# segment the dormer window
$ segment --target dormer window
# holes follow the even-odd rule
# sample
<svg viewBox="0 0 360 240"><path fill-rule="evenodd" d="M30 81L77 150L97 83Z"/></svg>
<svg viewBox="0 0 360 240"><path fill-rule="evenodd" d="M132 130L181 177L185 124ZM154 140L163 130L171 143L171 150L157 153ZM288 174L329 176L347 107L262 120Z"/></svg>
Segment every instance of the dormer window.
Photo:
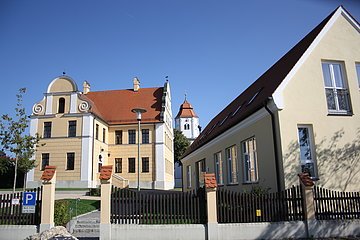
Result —
<svg viewBox="0 0 360 240"><path fill-rule="evenodd" d="M59 100L58 107L58 113L64 113L65 111L65 99L64 98L60 98Z"/></svg>

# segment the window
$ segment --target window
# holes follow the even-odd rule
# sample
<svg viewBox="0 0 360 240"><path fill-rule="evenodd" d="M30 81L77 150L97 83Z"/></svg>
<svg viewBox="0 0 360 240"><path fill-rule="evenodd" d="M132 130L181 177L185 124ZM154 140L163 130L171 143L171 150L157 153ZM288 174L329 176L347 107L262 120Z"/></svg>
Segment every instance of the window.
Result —
<svg viewBox="0 0 360 240"><path fill-rule="evenodd" d="M115 144L122 144L122 131L120 130L116 130L115 133Z"/></svg>
<svg viewBox="0 0 360 240"><path fill-rule="evenodd" d="M317 172L315 162L314 145L313 140L313 136L311 126L299 126L298 129L298 136L300 152L300 159L301 171L309 173L310 177L313 178L317 178Z"/></svg>
<svg viewBox="0 0 360 240"><path fill-rule="evenodd" d="M344 73L342 64L334 62L322 62L322 67L324 78L326 96L327 100L327 104L329 113L351 113L350 100L349 94L344 77Z"/></svg>
<svg viewBox="0 0 360 240"><path fill-rule="evenodd" d="M135 158L128 158L128 172L131 173L135 173Z"/></svg>
<svg viewBox="0 0 360 240"><path fill-rule="evenodd" d="M131 144L136 144L136 131L134 130L128 130L128 143Z"/></svg>
<svg viewBox="0 0 360 240"><path fill-rule="evenodd" d="M258 170L257 161L256 142L255 137L246 140L241 143L242 149L242 156L244 168L244 182L247 183L257 182L258 180Z"/></svg>
<svg viewBox="0 0 360 240"><path fill-rule="evenodd" d="M68 137L75 137L76 135L76 123L78 122L74 121L69 121L68 128Z"/></svg>
<svg viewBox="0 0 360 240"><path fill-rule="evenodd" d="M42 158L41 167L41 171L44 171L46 166L49 166L49 153L42 153Z"/></svg>
<svg viewBox="0 0 360 240"><path fill-rule="evenodd" d="M360 87L360 63L359 63L357 64L356 65L356 70L358 83L359 89Z"/></svg>
<svg viewBox="0 0 360 240"><path fill-rule="evenodd" d="M98 172L100 172L102 167L102 158L103 158L101 154L99 154L98 159Z"/></svg>
<svg viewBox="0 0 360 240"><path fill-rule="evenodd" d="M214 154L215 168L215 173L217 182L219 185L223 185L224 184L223 179L223 162L221 156L221 152L218 152Z"/></svg>
<svg viewBox="0 0 360 240"><path fill-rule="evenodd" d="M237 179L237 167L236 158L237 160L236 151L236 146L233 146L226 149L225 150L225 156L227 161L227 165L228 183L230 184L234 184L238 182Z"/></svg>
<svg viewBox="0 0 360 240"><path fill-rule="evenodd" d="M103 128L102 135L102 140L105 144L106 133L106 130L107 129Z"/></svg>
<svg viewBox="0 0 360 240"><path fill-rule="evenodd" d="M44 122L44 129L43 138L51 138L51 134L52 122Z"/></svg>
<svg viewBox="0 0 360 240"><path fill-rule="evenodd" d="M191 165L188 165L186 168L187 177L186 175L187 181L187 188L191 188L192 183L191 180Z"/></svg>
<svg viewBox="0 0 360 240"><path fill-rule="evenodd" d="M189 130L190 129L190 125L187 123L185 123L184 126L184 130Z"/></svg>
<svg viewBox="0 0 360 240"><path fill-rule="evenodd" d="M122 173L122 158L115 158L115 173Z"/></svg>
<svg viewBox="0 0 360 240"><path fill-rule="evenodd" d="M142 172L149 172L149 157L143 157L142 160Z"/></svg>
<svg viewBox="0 0 360 240"><path fill-rule="evenodd" d="M60 98L58 104L58 113L64 113L65 111L65 100L64 98Z"/></svg>
<svg viewBox="0 0 360 240"><path fill-rule="evenodd" d="M73 152L69 152L71 153L67 153L67 166L66 170L74 170L74 169L75 153Z"/></svg>
<svg viewBox="0 0 360 240"><path fill-rule="evenodd" d="M142 143L145 144L149 143L149 129L142 129Z"/></svg>
<svg viewBox="0 0 360 240"><path fill-rule="evenodd" d="M196 175L196 188L199 188L204 186L204 179L202 173L206 172L206 170L205 159L199 160L201 161L196 162L196 167L195 171Z"/></svg>
<svg viewBox="0 0 360 240"><path fill-rule="evenodd" d="M100 139L99 138L99 126L100 125L96 124L95 137L96 140Z"/></svg>

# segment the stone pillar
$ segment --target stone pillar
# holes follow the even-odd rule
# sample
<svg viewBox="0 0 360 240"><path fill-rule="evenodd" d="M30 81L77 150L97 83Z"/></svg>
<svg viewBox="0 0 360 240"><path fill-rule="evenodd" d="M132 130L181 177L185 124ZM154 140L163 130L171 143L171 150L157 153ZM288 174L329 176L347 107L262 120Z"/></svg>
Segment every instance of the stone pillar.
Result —
<svg viewBox="0 0 360 240"><path fill-rule="evenodd" d="M300 183L302 188L302 193L304 198L303 205L304 212L305 218L305 224L307 237L311 237L312 235L311 230L308 226L315 226L316 217L315 216L314 193L313 195L314 181L310 178L308 173L300 173L299 175L298 173Z"/></svg>
<svg viewBox="0 0 360 240"><path fill-rule="evenodd" d="M214 173L204 173L204 182L206 191L207 205L207 214L208 218L207 227L207 239L209 240L218 239L218 231L217 210L217 206L216 191L217 185L215 175Z"/></svg>
<svg viewBox="0 0 360 240"><path fill-rule="evenodd" d="M56 167L54 166L46 166L44 172L43 172L41 177L43 189L42 190L42 194L41 215L40 232L42 232L51 228L54 227L54 215L55 195L56 173Z"/></svg>
<svg viewBox="0 0 360 240"><path fill-rule="evenodd" d="M105 240L110 240L111 238L111 225L110 221L111 207L111 199L112 177L112 165L108 165L110 166L102 166L100 173L100 176L99 176L101 184L101 201L100 230L100 239Z"/></svg>

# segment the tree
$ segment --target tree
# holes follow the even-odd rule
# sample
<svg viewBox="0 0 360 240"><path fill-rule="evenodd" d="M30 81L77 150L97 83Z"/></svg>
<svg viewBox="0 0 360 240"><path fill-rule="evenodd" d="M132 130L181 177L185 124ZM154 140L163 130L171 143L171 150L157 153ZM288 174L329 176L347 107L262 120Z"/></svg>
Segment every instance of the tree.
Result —
<svg viewBox="0 0 360 240"><path fill-rule="evenodd" d="M29 125L29 118L26 114L25 109L22 104L23 100L23 95L26 91L26 88L21 88L16 96L17 98L17 102L15 110L16 114L14 118L7 114L2 115L0 118L0 137L1 151L5 153L6 152L10 154L10 157L14 157L15 159L7 158L14 167L14 176L13 193L15 192L17 173L18 170L24 173L24 183L26 178L26 173L35 167L35 160L31 159L34 153L35 153L35 149L39 141L39 136L35 136L35 137L25 133L25 132ZM7 166L6 164L2 164L0 167ZM0 171L5 171L9 169L1 169Z"/></svg>
<svg viewBox="0 0 360 240"><path fill-rule="evenodd" d="M180 167L182 165L181 160L180 162L181 156L185 153L186 149L190 146L190 141L184 136L182 132L176 129L174 129L174 157L175 163L179 163Z"/></svg>

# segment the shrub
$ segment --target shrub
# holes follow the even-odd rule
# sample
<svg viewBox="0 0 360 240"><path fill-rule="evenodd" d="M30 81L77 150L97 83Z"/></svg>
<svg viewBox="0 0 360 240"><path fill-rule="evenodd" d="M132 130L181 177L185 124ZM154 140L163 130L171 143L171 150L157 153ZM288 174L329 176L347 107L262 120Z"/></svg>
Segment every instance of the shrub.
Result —
<svg viewBox="0 0 360 240"><path fill-rule="evenodd" d="M100 196L101 195L101 191L100 188L93 188L89 189L89 195L92 196Z"/></svg>
<svg viewBox="0 0 360 240"><path fill-rule="evenodd" d="M57 200L55 201L54 212L54 218L55 226L64 226L70 221L69 210L69 201L65 200Z"/></svg>

